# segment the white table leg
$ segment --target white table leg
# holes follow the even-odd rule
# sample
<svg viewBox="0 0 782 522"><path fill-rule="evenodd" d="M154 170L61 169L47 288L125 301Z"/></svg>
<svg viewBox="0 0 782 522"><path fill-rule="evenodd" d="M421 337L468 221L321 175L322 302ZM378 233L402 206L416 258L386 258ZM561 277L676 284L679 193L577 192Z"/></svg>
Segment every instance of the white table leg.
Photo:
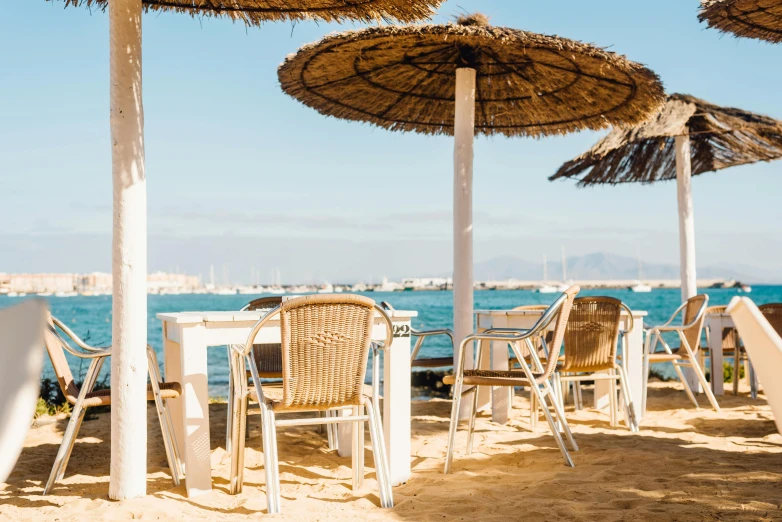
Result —
<svg viewBox="0 0 782 522"><path fill-rule="evenodd" d="M725 326L723 319L718 316L707 316L706 320L710 329L709 334L709 348L711 355L712 367L710 371L711 377L711 384L712 390L715 396L720 396L724 395L723 355L722 344L722 333Z"/></svg>
<svg viewBox="0 0 782 522"><path fill-rule="evenodd" d="M509 419L511 406L507 387L495 387L491 389L492 421L501 424L506 424ZM491 357L491 369L498 371L506 371L509 369L508 360L508 346L506 342L490 342L491 347L490 351ZM507 317L502 316L494 319L492 326L498 328L508 328L508 322Z"/></svg>
<svg viewBox="0 0 782 522"><path fill-rule="evenodd" d="M394 326L402 326L394 337L391 348L385 351L383 374L384 378L383 395L383 427L389 467L390 485L395 486L405 483L411 477L411 407L410 322L395 322Z"/></svg>
<svg viewBox="0 0 782 522"><path fill-rule="evenodd" d="M186 484L188 496L192 497L211 491L212 484L211 473L207 362L207 345L204 338L204 328L202 324L182 326L180 330L180 382L183 388L180 429L182 434L182 456L186 472Z"/></svg>
<svg viewBox="0 0 782 522"><path fill-rule="evenodd" d="M634 317L633 329L625 334L626 353L623 354L623 363L628 375L628 386L636 418L639 422L643 418L642 401L644 392L643 357L644 344L643 333L643 317ZM596 381L595 390L595 408L607 411L609 406L609 395L610 385L607 380ZM623 317L621 328L625 330L629 320Z"/></svg>
<svg viewBox="0 0 782 522"><path fill-rule="evenodd" d="M168 328L174 328L176 325L170 325L166 322L163 322L163 347L164 377L167 382L182 382L181 355L181 349L180 344L169 339L168 334ZM181 398L168 400L167 404L171 415L176 442L180 455L184 455L184 412Z"/></svg>
<svg viewBox="0 0 782 522"><path fill-rule="evenodd" d="M633 329L625 334L628 357L626 368L628 376L628 388L633 402L634 410L637 421L643 419L642 400L645 382L643 357L644 351L644 338L643 333L644 325L644 321L643 317L634 317L634 322Z"/></svg>

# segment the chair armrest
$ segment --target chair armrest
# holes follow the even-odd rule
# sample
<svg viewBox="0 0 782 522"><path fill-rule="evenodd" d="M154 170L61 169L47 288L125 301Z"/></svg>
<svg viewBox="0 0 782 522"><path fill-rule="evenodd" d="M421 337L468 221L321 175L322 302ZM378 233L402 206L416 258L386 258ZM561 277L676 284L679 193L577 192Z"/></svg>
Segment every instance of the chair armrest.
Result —
<svg viewBox="0 0 782 522"><path fill-rule="evenodd" d="M415 361L423 343L426 338L441 335L449 337L452 347L452 352L455 348L455 341L453 331L446 328L441 329L423 330L418 330L412 329L411 335L418 337L411 355L411 362Z"/></svg>

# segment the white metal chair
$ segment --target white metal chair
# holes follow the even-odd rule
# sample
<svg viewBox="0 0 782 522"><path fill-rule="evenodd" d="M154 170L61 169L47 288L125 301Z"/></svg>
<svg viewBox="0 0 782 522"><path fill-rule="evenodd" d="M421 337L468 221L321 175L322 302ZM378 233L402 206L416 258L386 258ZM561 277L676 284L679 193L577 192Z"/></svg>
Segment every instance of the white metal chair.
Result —
<svg viewBox="0 0 782 522"><path fill-rule="evenodd" d="M98 406L107 406L111 404L111 389L93 390L104 362L111 354L111 347L94 347L87 344L63 323L54 317L50 316L44 336L46 347L61 389L67 401L73 406L70 418L43 494L48 494L56 482L63 478L79 430L87 408ZM155 402L168 462L174 486L178 486L183 473L170 414L167 405L167 400L179 397L183 390L178 382L164 382L160 374L157 358L153 349L147 345L148 365L150 380L147 391L147 400ZM65 356L65 352L82 359L91 360L81 387L76 384ZM61 332L81 349L72 348L60 332Z"/></svg>
<svg viewBox="0 0 782 522"><path fill-rule="evenodd" d="M648 328L644 353L644 392L642 400L642 411L646 411L648 377L650 364L663 363L668 362L672 364L689 398L697 408L700 407L680 367L690 367L696 375L708 399L715 411L721 411L717 401L698 361L698 355L706 310L709 298L704 294L700 294L689 299L679 307L664 325ZM673 350L663 337L664 333L677 333L681 346ZM672 324L680 314L682 317L682 324L677 326ZM655 351L658 344L662 346L663 352Z"/></svg>
<svg viewBox="0 0 782 522"><path fill-rule="evenodd" d="M382 507L393 507L393 501L379 409L379 359L381 351L390 347L393 339L393 326L386 312L372 300L363 296L335 294L331 295L314 295L288 300L266 314L255 324L244 347L236 347L232 364L233 390L231 492L241 492L244 462L244 432L247 396L260 403L261 412L268 513L279 513L281 508L276 429L283 426L353 423L353 490L357 491L363 482L364 438L364 423L368 422ZM279 318L283 366L282 387L263 386L251 348L260 330L273 318ZM370 342L376 313L384 320L387 338L383 344ZM278 413L327 412L333 415L302 418L277 418ZM369 349L374 348L371 389L364 385ZM254 386L248 390L244 365L249 366ZM346 408L352 411L348 416L340 415Z"/></svg>
<svg viewBox="0 0 782 522"><path fill-rule="evenodd" d="M534 343L554 323L554 330L549 354L559 354L573 301L580 290L578 286L570 286L548 309L530 330L503 328L491 329L479 334L469 335L460 343L454 375L446 376L442 382L453 385L453 400L448 443L444 473L449 473L452 466L455 437L459 420L460 402L463 395L472 395L468 429L467 454L472 452L478 393L479 386L503 387L527 386L531 388L533 396L543 406L543 411L566 464L573 467L573 463L555 422L544 400L547 396L573 451L579 450L566 419L552 382L552 377L556 369L558 358L553 356L547 359L545 369L540 360ZM505 341L512 349L522 370L501 371L477 369L468 371L464 366L467 344L475 344L475 361L480 361L482 341ZM531 364L525 360L525 355L530 355ZM522 350L521 342L526 345L526 354Z"/></svg>
<svg viewBox="0 0 782 522"><path fill-rule="evenodd" d="M0 483L4 482L12 470L21 452L35 408L40 389L40 382L43 359L43 334L46 326L47 308L45 301L37 299L31 299L12 307L0 310L0 420Z"/></svg>

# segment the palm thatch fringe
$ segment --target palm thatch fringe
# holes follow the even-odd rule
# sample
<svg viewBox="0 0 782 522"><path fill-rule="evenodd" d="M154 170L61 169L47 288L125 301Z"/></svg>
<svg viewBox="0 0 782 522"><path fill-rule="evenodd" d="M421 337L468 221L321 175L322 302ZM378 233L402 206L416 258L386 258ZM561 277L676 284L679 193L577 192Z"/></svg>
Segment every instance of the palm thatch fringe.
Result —
<svg viewBox="0 0 782 522"><path fill-rule="evenodd" d="M675 136L690 134L690 138L693 175L749 163L774 160L782 157L782 122L769 117L733 108L720 107L689 95L672 94L658 115L641 125L630 129L614 129L586 153L564 164L550 179L570 178L579 179L579 186L634 182L649 183L676 178L675 155Z"/></svg>
<svg viewBox="0 0 782 522"><path fill-rule="evenodd" d="M707 22L710 27L741 37L761 39L774 43L782 43L782 0L702 0L699 16L701 22Z"/></svg>
<svg viewBox="0 0 782 522"><path fill-rule="evenodd" d="M663 86L654 72L621 56L594 46L563 38L492 26L484 15L469 15L449 24L375 27L333 34L290 55L279 68L278 74L283 92L325 115L355 121L365 121L390 130L418 132L428 134L453 134L455 83L455 69L467 67L476 69L476 134L537 137L583 130L638 123L654 113L664 101Z"/></svg>
<svg viewBox="0 0 782 522"><path fill-rule="evenodd" d="M380 20L389 21L413 22L431 18L443 0L252 0L142 0L145 11L170 11L188 14L194 17L224 17L243 22L249 26L257 26L266 21L295 21L311 19L329 22L340 22L355 20L370 22ZM104 11L108 6L109 0L64 0L65 5L93 7Z"/></svg>

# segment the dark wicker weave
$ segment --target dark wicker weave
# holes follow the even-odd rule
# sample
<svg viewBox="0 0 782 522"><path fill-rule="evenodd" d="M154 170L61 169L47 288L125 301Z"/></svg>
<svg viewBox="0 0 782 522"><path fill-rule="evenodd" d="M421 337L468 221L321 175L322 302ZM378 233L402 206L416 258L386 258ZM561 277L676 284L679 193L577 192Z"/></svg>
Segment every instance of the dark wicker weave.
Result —
<svg viewBox="0 0 782 522"><path fill-rule="evenodd" d="M259 372L260 377L265 378L282 378L282 357L281 346L278 342L268 344L253 344L253 352ZM276 296L259 298L250 302L241 309L244 311L268 311L282 304L282 297Z"/></svg>
<svg viewBox="0 0 782 522"><path fill-rule="evenodd" d="M770 303L759 306L759 309L764 316L779 335L782 336L782 303Z"/></svg>
<svg viewBox="0 0 782 522"><path fill-rule="evenodd" d="M616 355L622 307L621 301L610 297L581 297L574 300L564 337L564 362L560 368L561 372L588 373L614 369L616 365Z"/></svg>

